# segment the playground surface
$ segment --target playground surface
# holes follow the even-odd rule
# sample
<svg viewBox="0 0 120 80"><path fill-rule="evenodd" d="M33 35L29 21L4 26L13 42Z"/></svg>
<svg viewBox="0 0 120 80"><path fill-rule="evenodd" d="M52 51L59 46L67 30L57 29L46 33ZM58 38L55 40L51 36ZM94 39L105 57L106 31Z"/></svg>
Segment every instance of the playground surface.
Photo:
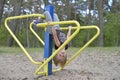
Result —
<svg viewBox="0 0 120 80"><path fill-rule="evenodd" d="M35 65L31 63L28 59L23 53L21 50L15 51L16 49L15 48L11 50L11 49L9 50L5 48L0 48L0 80L120 80L120 47L112 47L108 48L88 48L83 51L78 57L73 60L70 64L66 66L64 70L53 73L53 75L49 76L35 75L34 73L38 66ZM43 59L43 51L39 50L35 50L37 51L32 51L31 54L33 58L38 61L42 61ZM76 48L71 48L69 49L68 50L68 58L73 55L73 53L78 49Z"/></svg>

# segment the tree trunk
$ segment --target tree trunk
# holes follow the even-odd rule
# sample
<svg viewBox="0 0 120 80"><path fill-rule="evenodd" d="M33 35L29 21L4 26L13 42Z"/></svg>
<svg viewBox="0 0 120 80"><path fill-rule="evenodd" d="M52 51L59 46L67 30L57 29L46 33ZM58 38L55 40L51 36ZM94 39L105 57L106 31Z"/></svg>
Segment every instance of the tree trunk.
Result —
<svg viewBox="0 0 120 80"><path fill-rule="evenodd" d="M21 11L20 13L21 10L21 7L23 0L18 0L20 1L15 0L13 4L14 4L14 16L20 15ZM14 21L10 22L10 28L13 32L15 34L17 29L18 21L19 20L12 20ZM8 46L11 47L12 46L14 41L13 37L10 37L9 40Z"/></svg>
<svg viewBox="0 0 120 80"><path fill-rule="evenodd" d="M91 22L91 15L90 11L92 10L92 1L91 0L87 0L87 4L89 7L89 12L86 17L86 25L90 25L91 24L90 20ZM87 42L89 39L90 41L90 30L88 30Z"/></svg>
<svg viewBox="0 0 120 80"><path fill-rule="evenodd" d="M45 6L49 4L48 0L44 0Z"/></svg>
<svg viewBox="0 0 120 80"><path fill-rule="evenodd" d="M99 39L98 37L99 42L99 46L103 46L103 0L97 0L98 9L98 13L99 21L98 20L99 24L99 27L101 31L100 34Z"/></svg>
<svg viewBox="0 0 120 80"><path fill-rule="evenodd" d="M3 8L5 3L5 0L0 0L0 25L1 23L2 16L3 12Z"/></svg>
<svg viewBox="0 0 120 80"><path fill-rule="evenodd" d="M25 45L29 48L30 47L29 34L29 24L27 24L26 27L26 41L27 45ZM30 21L28 19L27 17L27 21ZM27 23L27 22L26 21L26 23Z"/></svg>

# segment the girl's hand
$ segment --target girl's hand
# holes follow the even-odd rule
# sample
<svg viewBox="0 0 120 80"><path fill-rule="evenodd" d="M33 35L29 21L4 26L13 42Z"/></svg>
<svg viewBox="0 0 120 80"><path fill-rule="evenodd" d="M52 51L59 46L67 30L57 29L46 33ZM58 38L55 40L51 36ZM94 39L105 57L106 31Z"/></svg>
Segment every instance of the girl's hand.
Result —
<svg viewBox="0 0 120 80"><path fill-rule="evenodd" d="M48 21L47 24L47 26L53 26L51 23L51 21Z"/></svg>
<svg viewBox="0 0 120 80"><path fill-rule="evenodd" d="M47 26L50 26L50 21L48 21L47 24Z"/></svg>
<svg viewBox="0 0 120 80"><path fill-rule="evenodd" d="M68 26L68 30L71 30L72 26Z"/></svg>

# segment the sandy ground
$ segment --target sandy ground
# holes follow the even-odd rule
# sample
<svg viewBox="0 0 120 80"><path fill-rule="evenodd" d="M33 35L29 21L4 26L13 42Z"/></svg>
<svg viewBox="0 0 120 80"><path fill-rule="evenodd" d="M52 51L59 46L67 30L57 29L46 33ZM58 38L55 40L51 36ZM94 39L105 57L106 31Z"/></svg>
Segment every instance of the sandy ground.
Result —
<svg viewBox="0 0 120 80"><path fill-rule="evenodd" d="M91 49L87 49L82 52L82 54L81 54L75 59L67 66L66 66L64 70L53 73L53 75L49 76L47 76L35 75L34 72L37 68L37 66L31 63L26 56L25 57L23 53L12 54L4 53L0 54L0 80L120 80L120 49L118 48L114 49L114 50L107 48L103 49L97 48L93 48ZM42 60L42 54L35 53L31 55L38 61L40 57ZM68 57L69 57L73 54L74 50L73 52L69 52Z"/></svg>

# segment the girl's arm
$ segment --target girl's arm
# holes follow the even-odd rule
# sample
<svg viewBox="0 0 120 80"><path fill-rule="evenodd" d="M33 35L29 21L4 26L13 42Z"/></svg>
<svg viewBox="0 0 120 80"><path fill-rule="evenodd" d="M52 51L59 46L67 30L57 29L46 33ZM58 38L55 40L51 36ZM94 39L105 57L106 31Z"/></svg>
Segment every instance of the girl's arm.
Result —
<svg viewBox="0 0 120 80"><path fill-rule="evenodd" d="M71 33L71 27L73 26L68 26L69 30L68 28L67 39L70 37Z"/></svg>
<svg viewBox="0 0 120 80"><path fill-rule="evenodd" d="M60 42L58 38L57 33L54 27L54 25L49 24L52 22L50 21L46 22L48 23L48 26L52 26L52 32L54 41L56 46L59 47L60 46Z"/></svg>
<svg viewBox="0 0 120 80"><path fill-rule="evenodd" d="M55 43L58 48L60 46L60 42L58 38L57 33L54 27L52 27L52 32L54 40Z"/></svg>

